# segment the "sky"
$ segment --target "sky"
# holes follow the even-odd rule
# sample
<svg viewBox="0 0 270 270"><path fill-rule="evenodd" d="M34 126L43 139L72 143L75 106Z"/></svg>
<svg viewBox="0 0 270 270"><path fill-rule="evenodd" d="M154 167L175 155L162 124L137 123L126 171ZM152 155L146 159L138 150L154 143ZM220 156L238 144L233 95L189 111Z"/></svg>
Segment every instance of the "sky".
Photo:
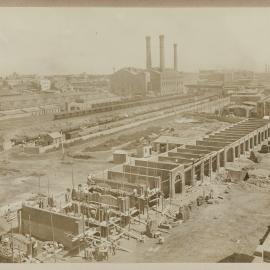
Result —
<svg viewBox="0 0 270 270"><path fill-rule="evenodd" d="M145 35L151 36L152 62L154 66L159 66L159 34L165 34L165 63L168 68L173 67L173 44L178 43L179 67L180 71L197 71L201 69L245 69L257 71L263 71L266 63L270 64L270 8L128 8L0 8L0 75L6 75L13 72L25 74L62 74L79 73L108 74L120 68L129 66L141 68L145 68Z"/></svg>

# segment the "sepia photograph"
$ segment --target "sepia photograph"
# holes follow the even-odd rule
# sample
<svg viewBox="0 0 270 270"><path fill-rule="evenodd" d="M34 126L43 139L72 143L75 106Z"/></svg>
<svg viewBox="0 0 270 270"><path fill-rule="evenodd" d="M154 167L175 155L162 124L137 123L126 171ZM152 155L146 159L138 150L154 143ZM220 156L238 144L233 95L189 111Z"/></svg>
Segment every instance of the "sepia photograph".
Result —
<svg viewBox="0 0 270 270"><path fill-rule="evenodd" d="M167 263L270 263L270 19L270 7L237 7L139 6L109 6L0 7L0 263L22 264L99 263L158 263L161 268Z"/></svg>

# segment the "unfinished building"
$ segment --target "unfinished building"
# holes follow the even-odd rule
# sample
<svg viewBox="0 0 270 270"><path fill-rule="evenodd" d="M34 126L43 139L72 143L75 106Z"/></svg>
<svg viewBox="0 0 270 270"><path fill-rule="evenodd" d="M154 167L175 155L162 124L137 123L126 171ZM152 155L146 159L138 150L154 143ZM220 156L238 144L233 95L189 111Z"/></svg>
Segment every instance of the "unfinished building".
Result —
<svg viewBox="0 0 270 270"><path fill-rule="evenodd" d="M165 197L174 197L176 193L185 193L185 186L195 186L197 181L204 181L206 177L211 180L212 174L218 172L220 168L225 167L227 162L233 162L242 155L260 145L270 136L270 125L269 121L262 119L247 119L234 124L227 128L207 136L201 140L197 140L195 145L181 145L181 138L174 137L171 141L168 136L162 146L162 151L160 151L160 144L159 140L155 141L159 155L146 159L134 159L122 165L110 169L108 172L107 180L133 184L139 184L148 189L160 188ZM171 149L170 145L175 145L175 149Z"/></svg>

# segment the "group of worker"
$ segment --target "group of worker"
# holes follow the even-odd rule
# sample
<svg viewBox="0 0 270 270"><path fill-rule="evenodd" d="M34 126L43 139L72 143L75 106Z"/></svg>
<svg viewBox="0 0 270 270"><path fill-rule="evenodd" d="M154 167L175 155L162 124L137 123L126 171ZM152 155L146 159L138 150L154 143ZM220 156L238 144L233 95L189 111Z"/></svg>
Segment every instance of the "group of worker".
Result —
<svg viewBox="0 0 270 270"><path fill-rule="evenodd" d="M97 260L104 259L108 261L109 257L109 253L112 255L116 255L116 249L117 245L114 240L109 246L101 247L97 245L93 245L85 249L85 256L86 260L93 261L94 259Z"/></svg>

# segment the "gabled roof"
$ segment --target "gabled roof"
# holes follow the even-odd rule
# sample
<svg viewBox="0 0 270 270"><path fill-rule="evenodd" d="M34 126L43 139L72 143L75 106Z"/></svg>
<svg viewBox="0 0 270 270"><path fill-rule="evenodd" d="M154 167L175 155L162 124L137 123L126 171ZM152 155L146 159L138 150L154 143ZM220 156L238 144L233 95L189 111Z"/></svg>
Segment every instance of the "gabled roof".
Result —
<svg viewBox="0 0 270 270"><path fill-rule="evenodd" d="M116 70L116 74L117 72L121 72L124 71L132 74L135 75L142 73L146 72L145 71L145 70L133 67L126 67L121 69L117 71Z"/></svg>
<svg viewBox="0 0 270 270"><path fill-rule="evenodd" d="M56 139L57 138L61 138L62 136L60 132L53 132L48 134L51 138Z"/></svg>

